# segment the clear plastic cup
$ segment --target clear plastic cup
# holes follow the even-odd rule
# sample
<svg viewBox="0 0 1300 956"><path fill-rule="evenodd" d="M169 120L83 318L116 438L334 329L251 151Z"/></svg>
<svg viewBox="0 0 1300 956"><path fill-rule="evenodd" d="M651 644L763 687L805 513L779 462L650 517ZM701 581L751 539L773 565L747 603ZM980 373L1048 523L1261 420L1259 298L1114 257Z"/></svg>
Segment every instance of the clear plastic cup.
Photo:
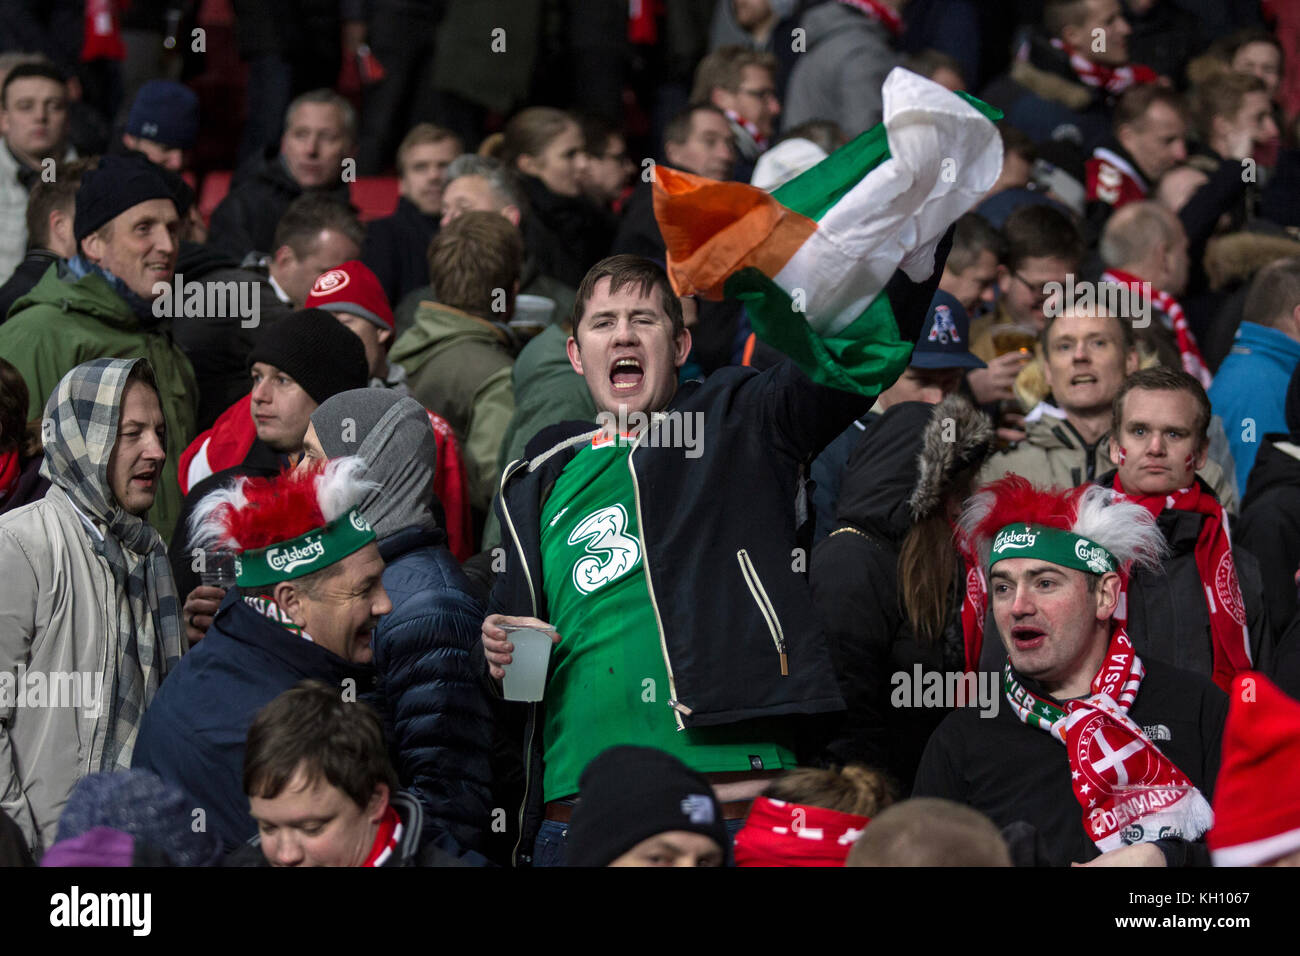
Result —
<svg viewBox="0 0 1300 956"><path fill-rule="evenodd" d="M526 626L502 625L514 647L511 664L502 666L505 673L502 684L504 698L513 701L533 702L542 701L547 678L553 633Z"/></svg>
<svg viewBox="0 0 1300 956"><path fill-rule="evenodd" d="M234 552L227 551L205 550L203 557L203 569L200 573L200 583L205 586L213 586L227 590L236 585L235 558Z"/></svg>

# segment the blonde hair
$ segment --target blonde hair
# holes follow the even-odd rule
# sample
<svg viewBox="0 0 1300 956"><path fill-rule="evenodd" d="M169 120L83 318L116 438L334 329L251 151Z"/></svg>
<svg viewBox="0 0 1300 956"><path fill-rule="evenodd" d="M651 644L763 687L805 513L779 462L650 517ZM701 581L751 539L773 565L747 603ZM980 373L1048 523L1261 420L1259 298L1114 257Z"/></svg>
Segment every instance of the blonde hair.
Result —
<svg viewBox="0 0 1300 956"><path fill-rule="evenodd" d="M840 768L825 769L815 768L797 768L776 779L764 790L763 795L771 799L779 800L864 816L873 817L895 801L896 795L892 784L884 774L860 764L850 764Z"/></svg>

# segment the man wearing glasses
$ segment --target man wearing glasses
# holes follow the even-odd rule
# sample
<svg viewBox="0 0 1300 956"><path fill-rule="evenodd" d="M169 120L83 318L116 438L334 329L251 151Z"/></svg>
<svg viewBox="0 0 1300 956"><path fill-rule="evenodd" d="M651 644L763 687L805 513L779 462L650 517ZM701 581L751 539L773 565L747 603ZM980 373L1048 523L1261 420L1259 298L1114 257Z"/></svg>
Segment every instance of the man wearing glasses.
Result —
<svg viewBox="0 0 1300 956"><path fill-rule="evenodd" d="M1055 282L1064 288L1068 274L1075 274L1077 281L1084 250L1083 238L1069 217L1051 206L1037 204L1021 207L1008 217L1002 228L1008 254L997 270L998 303L994 312L973 322L971 329L971 352L986 362L994 360L1002 350L994 340L993 329L1011 325L1023 327L1028 336L1038 335L1047 324L1044 311L1048 298L1047 290Z"/></svg>
<svg viewBox="0 0 1300 956"><path fill-rule="evenodd" d="M782 110L775 83L777 61L773 55L739 46L724 46L707 55L697 69L691 99L692 103L709 103L724 111L734 136L738 156L733 178L748 183L758 157L768 148L775 132L775 121Z"/></svg>

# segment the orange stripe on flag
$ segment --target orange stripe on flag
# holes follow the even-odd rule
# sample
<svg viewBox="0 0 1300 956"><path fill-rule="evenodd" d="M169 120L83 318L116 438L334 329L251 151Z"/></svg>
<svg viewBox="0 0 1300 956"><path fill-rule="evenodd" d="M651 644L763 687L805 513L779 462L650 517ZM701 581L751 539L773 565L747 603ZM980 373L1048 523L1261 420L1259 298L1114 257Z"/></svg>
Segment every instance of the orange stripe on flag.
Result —
<svg viewBox="0 0 1300 956"><path fill-rule="evenodd" d="M773 278L817 228L816 222L784 207L767 192L742 183L715 181L659 165L654 169L654 212L667 248L667 272L678 295L699 294L714 300L723 299L723 284L730 275L749 265Z"/></svg>

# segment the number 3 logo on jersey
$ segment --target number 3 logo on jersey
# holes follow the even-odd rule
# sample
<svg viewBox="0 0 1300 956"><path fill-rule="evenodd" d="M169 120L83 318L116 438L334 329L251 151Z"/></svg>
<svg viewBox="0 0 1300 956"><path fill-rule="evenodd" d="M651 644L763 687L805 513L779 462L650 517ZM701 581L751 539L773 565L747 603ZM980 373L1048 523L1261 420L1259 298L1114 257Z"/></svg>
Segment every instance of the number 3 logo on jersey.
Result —
<svg viewBox="0 0 1300 956"><path fill-rule="evenodd" d="M573 583L580 592L588 594L622 576L640 560L641 550L637 539L624 533L628 523L626 509L620 503L596 511L581 520L568 537L568 544L575 545L586 540L585 548L588 553L576 562L573 569Z"/></svg>

